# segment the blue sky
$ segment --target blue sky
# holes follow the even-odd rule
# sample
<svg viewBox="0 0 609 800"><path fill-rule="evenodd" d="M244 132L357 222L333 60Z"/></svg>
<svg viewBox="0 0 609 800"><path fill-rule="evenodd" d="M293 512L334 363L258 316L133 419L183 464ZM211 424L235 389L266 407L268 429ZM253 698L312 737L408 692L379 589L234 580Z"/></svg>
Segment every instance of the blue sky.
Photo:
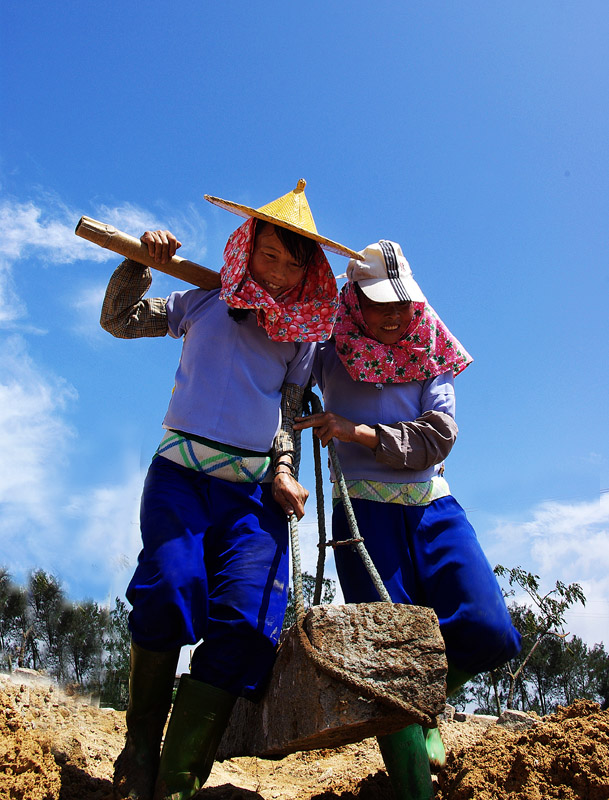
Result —
<svg viewBox="0 0 609 800"><path fill-rule="evenodd" d="M117 257L73 236L81 214L100 219L136 236L151 227L171 228L183 242L182 256L219 270L225 241L240 219L203 201L204 192L258 207L291 190L302 176L319 232L358 250L383 237L399 242L431 304L476 360L456 381L460 435L445 473L455 495L466 509L492 564L519 565L540 575L546 590L558 579L581 583L589 602L569 617L569 630L592 644L605 639L609 618L608 250L609 160L609 6L602 0L489 3L485 1L263 3L255 7L236 0L94 4L31 2L4 4L1 27L0 272L0 409L4 444L0 467L0 561L21 583L35 566L59 576L70 598L108 601L123 594L139 551L138 502L145 468L157 444L181 345L171 339L116 341L98 327L101 298ZM313 570L316 556L315 510L313 501L301 527L305 567ZM163 296L184 284L157 272L151 293ZM302 481L313 489L310 445L306 437ZM336 275L344 271L347 260L330 255Z"/></svg>

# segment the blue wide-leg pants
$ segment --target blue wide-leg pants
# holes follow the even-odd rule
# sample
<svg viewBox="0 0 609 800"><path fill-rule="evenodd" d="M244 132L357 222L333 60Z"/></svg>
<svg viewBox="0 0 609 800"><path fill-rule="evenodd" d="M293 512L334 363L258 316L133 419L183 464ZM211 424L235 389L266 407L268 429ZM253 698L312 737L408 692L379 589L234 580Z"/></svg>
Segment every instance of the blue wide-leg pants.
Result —
<svg viewBox="0 0 609 800"><path fill-rule="evenodd" d="M445 642L447 659L451 665L472 675L500 666L519 652L521 636L513 625L498 583L463 509L451 495L424 506L412 506L359 499L352 500L355 516L366 547L393 602L433 607L438 617L440 629ZM378 602L379 597L359 556L350 548L343 546L335 549L337 571L346 602ZM333 512L333 537L340 540L351 538L343 504L339 502Z"/></svg>
<svg viewBox="0 0 609 800"><path fill-rule="evenodd" d="M288 528L285 514L272 497L270 484L231 483L176 464L162 457L156 457L150 466L143 490L140 518L143 547L126 594L133 608L128 619L133 640L147 650L166 651L203 640L194 651L191 667L192 677L236 694L254 699L259 696L273 664L287 602L288 580Z"/></svg>

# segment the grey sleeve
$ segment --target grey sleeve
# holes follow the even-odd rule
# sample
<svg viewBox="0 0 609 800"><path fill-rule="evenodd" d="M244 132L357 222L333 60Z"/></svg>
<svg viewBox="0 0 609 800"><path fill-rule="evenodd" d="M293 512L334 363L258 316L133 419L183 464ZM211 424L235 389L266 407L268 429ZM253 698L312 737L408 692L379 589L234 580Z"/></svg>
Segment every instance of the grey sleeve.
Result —
<svg viewBox="0 0 609 800"><path fill-rule="evenodd" d="M303 399L305 388L293 383L284 383L282 388L281 411L282 420L280 429L276 435L272 448L272 460L274 469L281 456L288 456L293 468L293 474L297 477L300 454L300 432L293 430L294 418L302 412Z"/></svg>
<svg viewBox="0 0 609 800"><path fill-rule="evenodd" d="M132 338L162 336L168 333L168 323L165 298L143 298L153 281L149 267L126 259L116 269L110 279L103 302L100 322L101 326L115 337L128 339Z"/></svg>
<svg viewBox="0 0 609 800"><path fill-rule="evenodd" d="M380 438L380 442L375 451L376 460L395 469L408 469L421 471L440 463L449 455L457 436L458 428L454 418L444 412L430 410L412 422L399 422L393 425L385 425L379 424L375 426Z"/></svg>

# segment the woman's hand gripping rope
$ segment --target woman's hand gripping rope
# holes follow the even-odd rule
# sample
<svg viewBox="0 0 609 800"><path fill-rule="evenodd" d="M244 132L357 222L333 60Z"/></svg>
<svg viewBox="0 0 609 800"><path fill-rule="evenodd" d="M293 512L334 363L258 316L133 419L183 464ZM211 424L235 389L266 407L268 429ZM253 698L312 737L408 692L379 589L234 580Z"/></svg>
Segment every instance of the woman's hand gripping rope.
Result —
<svg viewBox="0 0 609 800"><path fill-rule="evenodd" d="M330 411L326 411L319 413L315 413L308 416L295 418L294 430L297 431L312 427L316 436L320 439L322 446L327 447L328 443L334 438L344 442L355 442L375 450L380 440L377 431L372 427L363 423L356 423Z"/></svg>
<svg viewBox="0 0 609 800"><path fill-rule="evenodd" d="M299 521L304 515L304 508L309 492L296 480L288 469L282 469L281 464L277 466L271 489L275 500L282 508L288 517L295 515Z"/></svg>

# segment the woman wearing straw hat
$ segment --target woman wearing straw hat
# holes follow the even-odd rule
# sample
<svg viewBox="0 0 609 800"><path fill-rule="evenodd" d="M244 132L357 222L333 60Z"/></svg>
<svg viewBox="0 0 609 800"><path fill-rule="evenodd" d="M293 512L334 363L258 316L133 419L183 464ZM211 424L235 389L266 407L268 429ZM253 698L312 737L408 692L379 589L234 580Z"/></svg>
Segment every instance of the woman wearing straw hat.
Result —
<svg viewBox="0 0 609 800"><path fill-rule="evenodd" d="M428 304L398 244L384 240L367 247L358 257L349 261L346 284L342 289L333 340L318 345L314 373L324 397L326 412L296 419L295 430L312 427L324 446L333 438L361 536L393 602L427 606L435 609L445 644L448 664L447 695L453 693L474 674L500 666L519 652L520 636L511 622L500 588L462 508L450 494L443 466L456 438L454 380L473 360ZM412 800L427 800L433 796L429 762L442 765L446 755L437 727L427 731L426 739L417 724L378 740L397 797ZM337 571L346 602L372 602L379 597L357 554L344 546L335 550ZM334 482L333 539L351 539L347 517Z"/></svg>
<svg viewBox="0 0 609 800"><path fill-rule="evenodd" d="M206 200L247 218L226 243L220 290L195 289L173 293L167 298L143 298L152 283L149 269L133 262L123 261L111 278L102 309L101 326L119 338L166 335L184 339L174 387L163 425L165 432L148 472L141 502L142 551L126 594L133 607L129 619L132 643L126 744L115 765L115 795L140 800L192 797L206 780L219 742L237 696L257 699L271 668L287 602L288 515L303 516L307 491L295 480L292 424L310 375L315 343L330 337L337 306L336 282L321 246L349 256L357 253L318 234L300 181L295 190L258 210L206 195ZM190 675L182 675L159 762L160 740L171 702L175 672L181 646L200 642L193 654ZM168 231L147 231L142 237L152 257L165 264L181 243Z"/></svg>

